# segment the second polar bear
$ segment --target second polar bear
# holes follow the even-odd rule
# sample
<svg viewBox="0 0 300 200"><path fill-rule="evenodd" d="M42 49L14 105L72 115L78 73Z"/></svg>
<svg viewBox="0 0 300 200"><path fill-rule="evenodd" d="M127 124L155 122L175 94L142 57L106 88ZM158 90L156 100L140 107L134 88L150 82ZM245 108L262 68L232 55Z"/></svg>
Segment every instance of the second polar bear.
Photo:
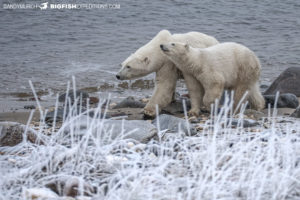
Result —
<svg viewBox="0 0 300 200"><path fill-rule="evenodd" d="M227 43L223 43L207 48L195 48L183 43L177 43L161 44L160 47L164 54L183 72L189 73L195 77L203 86L204 90L203 103L206 109L210 110L210 105L214 103L215 99L220 99L225 88L226 90L234 90L234 107L236 107L247 90L248 94L246 97L253 109L259 110L263 109L265 104L264 99L260 92L258 83L261 69L260 63L254 52L242 45L231 42ZM191 115L198 115L200 111L200 105L197 103L193 103L194 99L191 97L192 108L189 113Z"/></svg>

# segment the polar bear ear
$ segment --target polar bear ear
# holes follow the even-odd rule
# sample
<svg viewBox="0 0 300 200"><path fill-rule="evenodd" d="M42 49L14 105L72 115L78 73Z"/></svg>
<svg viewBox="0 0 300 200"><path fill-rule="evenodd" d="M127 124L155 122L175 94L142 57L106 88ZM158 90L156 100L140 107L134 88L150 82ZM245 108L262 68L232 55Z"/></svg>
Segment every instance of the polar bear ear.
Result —
<svg viewBox="0 0 300 200"><path fill-rule="evenodd" d="M143 59L143 63L144 62L148 65L150 61L148 57L146 57Z"/></svg>
<svg viewBox="0 0 300 200"><path fill-rule="evenodd" d="M167 38L171 36L171 33L167 30L162 30L156 35L159 36L161 38Z"/></svg>
<svg viewBox="0 0 300 200"><path fill-rule="evenodd" d="M186 44L184 46L186 50L189 50L189 46L190 45Z"/></svg>

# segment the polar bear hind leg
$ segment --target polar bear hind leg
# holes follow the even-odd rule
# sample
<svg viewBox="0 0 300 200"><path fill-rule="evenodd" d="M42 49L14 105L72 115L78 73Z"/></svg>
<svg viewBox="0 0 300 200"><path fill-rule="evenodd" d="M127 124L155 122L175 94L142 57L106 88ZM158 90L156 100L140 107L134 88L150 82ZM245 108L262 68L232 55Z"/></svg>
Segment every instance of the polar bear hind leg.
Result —
<svg viewBox="0 0 300 200"><path fill-rule="evenodd" d="M264 109L265 105L265 101L264 98L261 93L259 88L259 84L258 83L254 83L256 84L253 84L249 91L249 95L248 100L250 104L251 108L259 111L263 109Z"/></svg>
<svg viewBox="0 0 300 200"><path fill-rule="evenodd" d="M245 103L248 98L249 94L249 87L250 86L246 85L240 84L242 85L238 85L234 91L234 102L233 107L235 112L239 112L243 103Z"/></svg>

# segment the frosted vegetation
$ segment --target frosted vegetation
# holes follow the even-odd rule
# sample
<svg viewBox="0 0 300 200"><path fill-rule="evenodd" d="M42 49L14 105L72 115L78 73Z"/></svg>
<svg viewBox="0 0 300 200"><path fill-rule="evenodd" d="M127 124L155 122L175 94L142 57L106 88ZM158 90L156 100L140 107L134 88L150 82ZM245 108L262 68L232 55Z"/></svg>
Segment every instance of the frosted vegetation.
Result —
<svg viewBox="0 0 300 200"><path fill-rule="evenodd" d="M159 130L157 139L144 144L140 143L131 139L124 139L125 131L121 136L114 139L110 138L110 129L104 129L102 119L88 118L87 127L83 134L76 120L89 111L74 114L82 108L75 103L70 107L72 111L68 115L59 129L48 127L42 121L38 135L43 144L35 144L25 141L13 147L1 147L0 166L0 199L26 199L26 193L31 188L51 188L55 187L59 196L68 196L68 187L77 186L78 196L89 196L93 199L121 200L132 199L162 199L166 200L185 199L189 200L196 199L210 200L215 199L268 199L295 199L300 198L300 121L277 123L282 119L276 116L276 109L270 111L269 117L261 121L261 125L255 131L242 127L242 123L235 127L229 126L233 113L230 102L226 102L219 113L213 112L212 116L195 136L186 136L181 133L166 133L166 130ZM95 112L101 113L101 102ZM45 116L45 112L41 111L41 116ZM45 129L51 134L45 135ZM243 115L239 115L242 122Z"/></svg>

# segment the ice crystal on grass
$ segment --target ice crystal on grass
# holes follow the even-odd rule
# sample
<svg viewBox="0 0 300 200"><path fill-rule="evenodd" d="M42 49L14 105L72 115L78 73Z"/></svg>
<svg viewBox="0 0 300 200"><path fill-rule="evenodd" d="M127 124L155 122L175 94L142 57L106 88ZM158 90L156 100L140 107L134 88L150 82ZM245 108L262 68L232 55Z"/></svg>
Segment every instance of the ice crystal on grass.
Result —
<svg viewBox="0 0 300 200"><path fill-rule="evenodd" d="M0 166L0 199L26 199L29 192L49 192L48 188L59 196L89 196L93 199L121 200L130 199L162 199L166 200L183 199L191 200L196 199L208 200L215 199L229 200L234 199L295 199L300 198L300 122L295 120L290 123L278 123L278 118L275 113L262 121L254 133L250 128L242 128L242 114L238 126L233 128L230 122L233 116L231 105L226 103L218 112L212 112L212 116L195 136L186 136L174 133L165 135L160 132L157 134L165 136L157 140L153 139L144 144L128 138L118 137L111 139L110 134L113 127L107 128L103 124L104 119L96 117L90 118L84 129L80 129L76 120L88 112L83 112L78 115L76 109L80 109L75 102L69 109L75 112L70 112L59 129L53 128L50 135L45 136L42 125L37 134L43 141L43 146L25 141L13 147L1 147ZM267 123L270 128L264 128L263 123ZM99 105L95 112L102 112ZM99 135L106 134L105 141ZM46 114L41 112L42 117ZM65 129L69 129L68 134Z"/></svg>

